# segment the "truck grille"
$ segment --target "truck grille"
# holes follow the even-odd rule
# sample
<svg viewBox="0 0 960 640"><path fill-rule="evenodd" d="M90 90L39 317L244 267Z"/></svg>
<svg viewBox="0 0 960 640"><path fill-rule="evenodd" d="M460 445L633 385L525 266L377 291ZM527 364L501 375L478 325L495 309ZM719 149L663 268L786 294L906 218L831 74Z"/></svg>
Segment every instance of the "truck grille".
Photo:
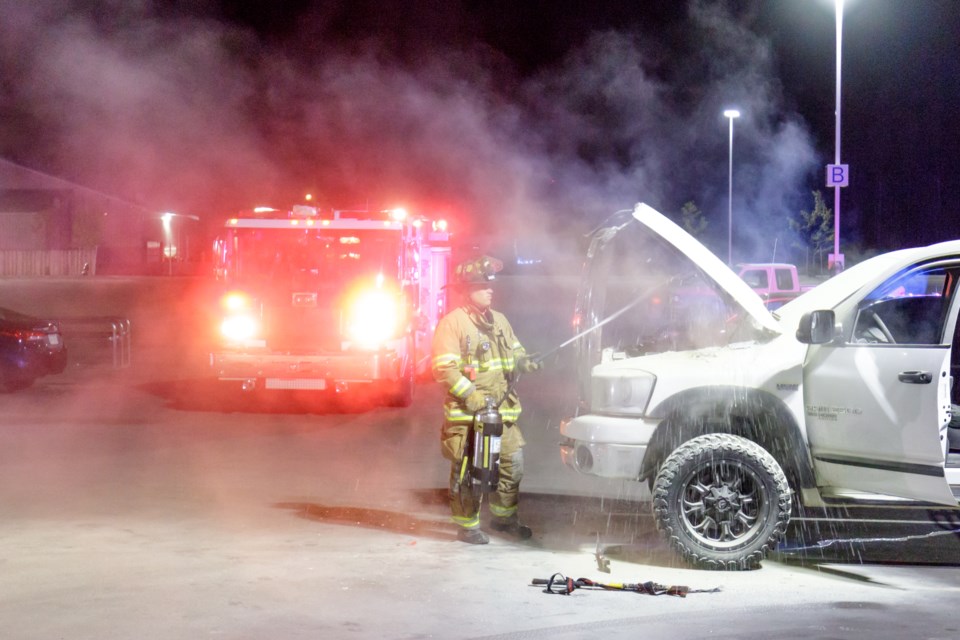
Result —
<svg viewBox="0 0 960 640"><path fill-rule="evenodd" d="M264 308L264 319L267 347L273 350L290 352L341 351L340 321L340 310L325 306L304 306L278 305Z"/></svg>

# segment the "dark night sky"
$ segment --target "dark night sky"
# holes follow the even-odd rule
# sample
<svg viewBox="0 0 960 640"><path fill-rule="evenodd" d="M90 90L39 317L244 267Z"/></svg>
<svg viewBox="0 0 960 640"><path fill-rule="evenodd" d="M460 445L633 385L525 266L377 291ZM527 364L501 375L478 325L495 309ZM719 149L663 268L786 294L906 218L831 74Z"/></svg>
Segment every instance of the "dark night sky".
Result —
<svg viewBox="0 0 960 640"><path fill-rule="evenodd" d="M519 221L556 228L572 222L585 227L605 213L643 199L671 214L693 199L710 218L714 241L726 226L727 124L721 110L735 104L745 113L735 124L735 206L744 258L757 259L784 226L785 216L812 207L811 189L823 188L824 164L834 159L834 4L828 0L756 0L752 2L538 1L481 0L224 2L102 2L93 10L88 3L41 0L28 9L13 0L0 0L0 156L151 204L219 215L265 196L280 204L306 189L316 190L339 207L406 196L517 232ZM960 177L955 113L960 102L960 3L950 0L846 0L843 51L842 161L851 165L851 186L843 192L841 216L844 251L879 250L960 237Z"/></svg>
<svg viewBox="0 0 960 640"><path fill-rule="evenodd" d="M924 0L901 2L894 0L847 0L844 22L842 67L841 160L851 166L851 186L842 193L841 218L848 235L861 238L865 245L887 248L960 237L960 156L956 115L960 102L960 39L960 4L949 0ZM781 58L781 80L816 136L819 151L827 161L832 161L834 146L835 23L831 11L801 11L798 3L778 2L768 4L762 23Z"/></svg>

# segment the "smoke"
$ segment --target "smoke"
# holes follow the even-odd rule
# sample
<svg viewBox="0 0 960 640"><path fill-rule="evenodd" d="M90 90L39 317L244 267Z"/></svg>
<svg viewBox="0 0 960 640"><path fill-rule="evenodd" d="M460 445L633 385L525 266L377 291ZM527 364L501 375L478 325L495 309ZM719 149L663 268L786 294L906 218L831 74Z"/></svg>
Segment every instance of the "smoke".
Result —
<svg viewBox="0 0 960 640"><path fill-rule="evenodd" d="M69 11L57 16L53 9L63 3L41 3L32 8L13 4L3 12L18 19L3 22L3 40L18 43L3 52L4 67L15 57L18 67L8 86L5 106L46 132L46 145L53 149L49 170L161 209L171 201L183 204L214 200L229 192L231 187L258 174L269 185L278 170L262 150L243 111L256 87L256 77L229 52L243 37L216 24L195 20L160 20L150 16L142 6L119 3L103 10L118 12L109 18ZM9 131L3 147L19 155L31 147L30 141Z"/></svg>
<svg viewBox="0 0 960 640"><path fill-rule="evenodd" d="M435 45L399 46L388 38L367 37L346 43L329 37L338 21L322 10L305 11L301 26L268 38L253 29L215 19L211 11L191 14L148 2L105 4L98 13L75 4L45 0L28 6L3 0L0 30L0 111L14 126L0 134L0 153L26 164L162 209L173 208L208 217L267 202L285 206L309 191L330 207L383 206L401 202L454 215L469 232L536 238L585 230L612 211L645 200L675 217L685 202L694 200L710 221L707 238L717 240L726 228L727 126L721 110L735 104L744 114L735 124L735 210L738 244L744 258L754 258L799 206L815 158L810 137L799 117L786 111L769 44L746 28L749 20L716 3L691 2L687 18L664 35L607 31L590 34L566 56L531 75L521 75L507 58L464 28L461 42L450 36ZM436 22L454 31L468 22L449 9ZM415 30L397 28L405 43L415 39ZM747 238L746 228L758 230L757 238Z"/></svg>
<svg viewBox="0 0 960 640"><path fill-rule="evenodd" d="M786 111L781 88L773 73L774 59L768 42L752 33L720 5L693 2L681 34L672 34L671 58L664 61L661 42L617 32L596 33L582 49L569 55L558 72L545 73L534 85L546 129L562 133L551 149L553 165L566 169L564 200L596 216L642 199L677 219L680 208L689 200L697 204L709 220L708 239L725 238L728 204L728 122L722 115L724 109L736 106L743 114L735 123L734 164L734 209L738 253L745 259L770 258L761 251L772 244L776 233L786 234L786 218L798 212L815 158L812 139L800 117Z"/></svg>

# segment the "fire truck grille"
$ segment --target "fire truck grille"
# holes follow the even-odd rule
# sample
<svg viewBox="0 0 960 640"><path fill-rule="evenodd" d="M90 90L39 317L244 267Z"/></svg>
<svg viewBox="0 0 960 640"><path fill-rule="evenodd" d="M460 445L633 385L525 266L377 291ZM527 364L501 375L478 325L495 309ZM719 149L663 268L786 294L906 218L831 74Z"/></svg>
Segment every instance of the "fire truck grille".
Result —
<svg viewBox="0 0 960 640"><path fill-rule="evenodd" d="M300 352L307 351L339 351L341 347L340 324L339 312L335 309L319 307L308 308L290 307L279 307L265 310L266 338L268 348L280 351Z"/></svg>

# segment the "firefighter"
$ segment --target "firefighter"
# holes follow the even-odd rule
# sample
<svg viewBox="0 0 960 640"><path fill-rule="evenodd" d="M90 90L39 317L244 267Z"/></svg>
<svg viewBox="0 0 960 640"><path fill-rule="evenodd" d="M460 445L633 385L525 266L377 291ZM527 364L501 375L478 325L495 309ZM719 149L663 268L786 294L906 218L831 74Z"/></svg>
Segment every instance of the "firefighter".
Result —
<svg viewBox="0 0 960 640"><path fill-rule="evenodd" d="M525 442L517 423L521 410L519 399L512 390L507 397L511 381L519 373L539 370L541 365L533 355L528 356L505 316L491 307L495 274L502 269L502 262L484 255L456 266L452 287L462 299L461 304L441 319L434 335L432 349L432 364L434 376L447 392L444 404L444 422L441 434L442 456L451 461L450 502L453 522L458 526L458 539L469 544L487 544L490 538L480 528L480 509L483 495L471 481L464 457L469 446L470 429L476 413L485 408L488 397L498 404L504 427L500 442L499 481L489 500L492 529L520 539L529 539L533 532L518 520L518 492L523 473L522 448Z"/></svg>

